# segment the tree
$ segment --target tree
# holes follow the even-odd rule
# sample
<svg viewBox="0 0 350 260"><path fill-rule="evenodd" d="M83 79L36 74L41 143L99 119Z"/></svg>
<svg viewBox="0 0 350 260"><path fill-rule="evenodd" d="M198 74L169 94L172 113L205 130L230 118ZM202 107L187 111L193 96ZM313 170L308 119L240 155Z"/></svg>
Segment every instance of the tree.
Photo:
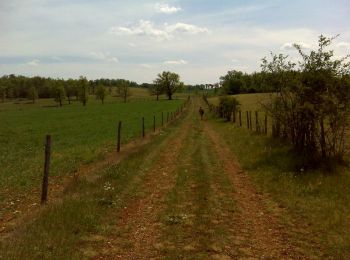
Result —
<svg viewBox="0 0 350 260"><path fill-rule="evenodd" d="M82 76L81 75L78 81L79 99L82 102L83 106L86 106L89 96L89 86L88 82L86 78Z"/></svg>
<svg viewBox="0 0 350 260"><path fill-rule="evenodd" d="M244 76L243 72L232 70L233 71L228 71L226 75L220 78L224 93L225 94L230 95L239 94L242 89L246 87L245 86Z"/></svg>
<svg viewBox="0 0 350 260"><path fill-rule="evenodd" d="M156 83L154 84L160 85L163 90L168 97L169 100L172 100L173 93L174 94L179 88L181 86L180 77L178 74L167 71L165 71L160 74L158 74L158 75L154 82Z"/></svg>
<svg viewBox="0 0 350 260"><path fill-rule="evenodd" d="M28 93L28 99L32 100L33 104L34 104L36 99L38 99L38 93L37 89L33 86L29 88Z"/></svg>
<svg viewBox="0 0 350 260"><path fill-rule="evenodd" d="M118 83L116 91L117 92L117 96L123 99L124 103L126 103L129 96L131 96L130 86L128 81L123 80Z"/></svg>
<svg viewBox="0 0 350 260"><path fill-rule="evenodd" d="M63 81L57 81L53 89L53 96L56 102L59 103L59 106L62 107L62 104L66 97L66 93L65 89L63 85Z"/></svg>
<svg viewBox="0 0 350 260"><path fill-rule="evenodd" d="M334 38L327 38L321 35L318 42L318 49L305 53L299 45L295 44L294 46L301 56L301 60L298 65L288 61L288 56L280 55L272 55L271 60L263 59L262 67L265 77L266 83L276 87L277 92L267 107L275 121L274 128L275 134L290 138L296 149L304 153L312 162L319 162L318 157L322 157L322 161L332 158L342 158L344 151L345 134L348 129L348 119L350 112L350 84L348 80L350 73L350 63L346 61L350 56L338 59L334 55L333 51L328 49ZM282 129L282 132L279 131L279 125Z"/></svg>
<svg viewBox="0 0 350 260"><path fill-rule="evenodd" d="M107 94L107 92L104 86L100 84L97 87L95 94L96 95L96 99L100 99L103 105L104 101L104 100Z"/></svg>
<svg viewBox="0 0 350 260"><path fill-rule="evenodd" d="M159 100L159 96L164 93L164 89L162 85L163 84L161 84L156 80L155 79L154 84L150 85L148 89L151 95L155 95L156 97L157 102Z"/></svg>

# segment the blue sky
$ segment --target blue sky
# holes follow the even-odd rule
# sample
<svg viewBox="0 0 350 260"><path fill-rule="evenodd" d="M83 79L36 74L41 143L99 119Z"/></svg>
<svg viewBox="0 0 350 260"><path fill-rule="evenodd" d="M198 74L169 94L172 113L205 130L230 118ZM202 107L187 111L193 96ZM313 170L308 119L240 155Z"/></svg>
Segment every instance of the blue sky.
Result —
<svg viewBox="0 0 350 260"><path fill-rule="evenodd" d="M328 36L340 35L334 43L335 54L340 56L350 53L350 2L346 0L296 0L292 1L282 0L259 1L227 0L214 1L198 0L172 0L166 1L126 0L0 0L0 74L20 74L30 76L36 75L53 77L74 78L84 75L91 79L104 77L113 78L125 78L139 82L151 82L160 71L167 70L177 72L186 83L216 83L220 76L233 69L249 72L259 70L260 59L272 52L289 54L292 59L296 59L296 53L291 47L292 42L303 45L306 51L317 46L317 39L320 34Z"/></svg>

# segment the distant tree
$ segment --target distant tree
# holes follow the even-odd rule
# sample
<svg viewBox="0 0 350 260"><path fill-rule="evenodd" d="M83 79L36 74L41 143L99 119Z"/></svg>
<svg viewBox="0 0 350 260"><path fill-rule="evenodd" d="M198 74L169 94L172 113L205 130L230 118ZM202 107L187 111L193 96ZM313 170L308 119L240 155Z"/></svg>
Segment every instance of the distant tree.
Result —
<svg viewBox="0 0 350 260"><path fill-rule="evenodd" d="M2 82L0 82L0 96L2 103L4 103L6 98L6 89L7 91L6 86L4 81Z"/></svg>
<svg viewBox="0 0 350 260"><path fill-rule="evenodd" d="M117 96L123 99L124 103L126 103L129 96L131 96L130 85L128 81L123 80L123 81L118 82L117 88L116 93L117 91Z"/></svg>
<svg viewBox="0 0 350 260"><path fill-rule="evenodd" d="M223 87L223 92L228 95L230 95L239 94L242 89L246 87L245 86L244 76L243 72L232 70L233 71L228 71L226 75L221 77L220 79Z"/></svg>
<svg viewBox="0 0 350 260"><path fill-rule="evenodd" d="M158 75L154 82L156 83L154 84L159 84L163 89L169 100L172 100L172 97L175 92L181 87L180 77L178 74L167 71L165 71L160 74L158 74Z"/></svg>
<svg viewBox="0 0 350 260"><path fill-rule="evenodd" d="M89 85L87 80L86 77L80 76L79 80L78 81L79 96L79 100L82 102L83 106L86 106L89 96Z"/></svg>
<svg viewBox="0 0 350 260"><path fill-rule="evenodd" d="M53 96L55 100L59 105L61 108L62 106L62 104L66 97L66 92L63 83L63 81L58 81L55 84L54 88L53 86Z"/></svg>
<svg viewBox="0 0 350 260"><path fill-rule="evenodd" d="M32 100L33 104L34 104L36 99L38 99L38 93L37 89L33 86L31 87L30 87L28 91L28 95L27 98L31 100Z"/></svg>
<svg viewBox="0 0 350 260"><path fill-rule="evenodd" d="M106 96L107 94L107 92L104 86L100 84L97 87L95 94L96 95L96 99L100 99L103 105Z"/></svg>
<svg viewBox="0 0 350 260"><path fill-rule="evenodd" d="M163 94L164 93L164 89L162 84L161 84L156 80L155 79L154 84L150 85L148 89L151 95L157 96L156 97L157 102L159 100L159 96Z"/></svg>
<svg viewBox="0 0 350 260"><path fill-rule="evenodd" d="M77 91L76 82L72 79L70 79L64 82L64 86L66 94L67 100L68 98L68 103L71 104L71 101L72 97L77 95Z"/></svg>

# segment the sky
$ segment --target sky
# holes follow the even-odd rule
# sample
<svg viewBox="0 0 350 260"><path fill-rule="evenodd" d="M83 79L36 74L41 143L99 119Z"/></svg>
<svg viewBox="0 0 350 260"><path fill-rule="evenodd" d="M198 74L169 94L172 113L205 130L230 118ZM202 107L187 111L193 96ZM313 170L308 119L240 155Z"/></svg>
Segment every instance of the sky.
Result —
<svg viewBox="0 0 350 260"><path fill-rule="evenodd" d="M318 35L330 36L341 35L335 39L333 47L337 56L350 55L350 0L183 0L154 1L148 0L0 0L0 76L10 74L59 78L78 78L81 74L89 79L106 78L123 78L138 82L152 82L160 71L168 70L178 73L186 84L216 83L228 70L240 70L248 73L260 70L261 59L271 52L289 55L292 59L296 59L297 53L292 47L292 43L298 43L307 51L317 48Z"/></svg>

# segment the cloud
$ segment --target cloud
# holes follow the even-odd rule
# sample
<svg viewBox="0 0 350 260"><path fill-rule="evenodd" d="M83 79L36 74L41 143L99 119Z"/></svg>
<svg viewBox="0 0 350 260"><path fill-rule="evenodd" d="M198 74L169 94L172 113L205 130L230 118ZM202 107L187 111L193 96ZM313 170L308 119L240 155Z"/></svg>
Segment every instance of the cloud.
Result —
<svg viewBox="0 0 350 260"><path fill-rule="evenodd" d="M294 43L291 43L289 42L284 44L279 48L282 50L286 51L295 50ZM295 43L299 45L300 45L302 49L311 49L311 45L308 44L303 42L299 42L301 43Z"/></svg>
<svg viewBox="0 0 350 260"><path fill-rule="evenodd" d="M185 65L189 63L185 60L181 59L179 60L169 60L164 62L164 64L171 65Z"/></svg>
<svg viewBox="0 0 350 260"><path fill-rule="evenodd" d="M183 23L178 23L170 25L165 24L161 27L157 28L151 21L144 20L140 20L137 26L125 27L116 26L109 29L110 33L120 35L124 35L147 36L154 39L159 40L169 40L173 38L177 34L186 34L193 35L203 33L207 33L210 31L206 28L199 27L195 25Z"/></svg>
<svg viewBox="0 0 350 260"><path fill-rule="evenodd" d="M99 52L90 52L89 55L95 59L98 60L110 62L115 63L119 63L119 59L116 57L112 56L109 52L105 53L106 52L97 51Z"/></svg>
<svg viewBox="0 0 350 260"><path fill-rule="evenodd" d="M155 6L155 8L158 13L171 14L176 13L182 10L181 7L170 6L170 5L162 3L157 3Z"/></svg>
<svg viewBox="0 0 350 260"><path fill-rule="evenodd" d="M39 66L40 60L36 59L33 59L32 61L25 63L29 66L33 66L34 67Z"/></svg>
<svg viewBox="0 0 350 260"><path fill-rule="evenodd" d="M206 28L199 27L195 25L183 23L177 23L173 25L166 26L166 31L170 33L181 33L192 34L207 33L210 31Z"/></svg>
<svg viewBox="0 0 350 260"><path fill-rule="evenodd" d="M140 64L141 67L147 69L151 69L152 67L152 65L148 64Z"/></svg>
<svg viewBox="0 0 350 260"><path fill-rule="evenodd" d="M231 62L233 63L237 63L241 61L237 59L236 59L232 59Z"/></svg>
<svg viewBox="0 0 350 260"><path fill-rule="evenodd" d="M350 48L350 42L339 42L336 46L339 48Z"/></svg>

